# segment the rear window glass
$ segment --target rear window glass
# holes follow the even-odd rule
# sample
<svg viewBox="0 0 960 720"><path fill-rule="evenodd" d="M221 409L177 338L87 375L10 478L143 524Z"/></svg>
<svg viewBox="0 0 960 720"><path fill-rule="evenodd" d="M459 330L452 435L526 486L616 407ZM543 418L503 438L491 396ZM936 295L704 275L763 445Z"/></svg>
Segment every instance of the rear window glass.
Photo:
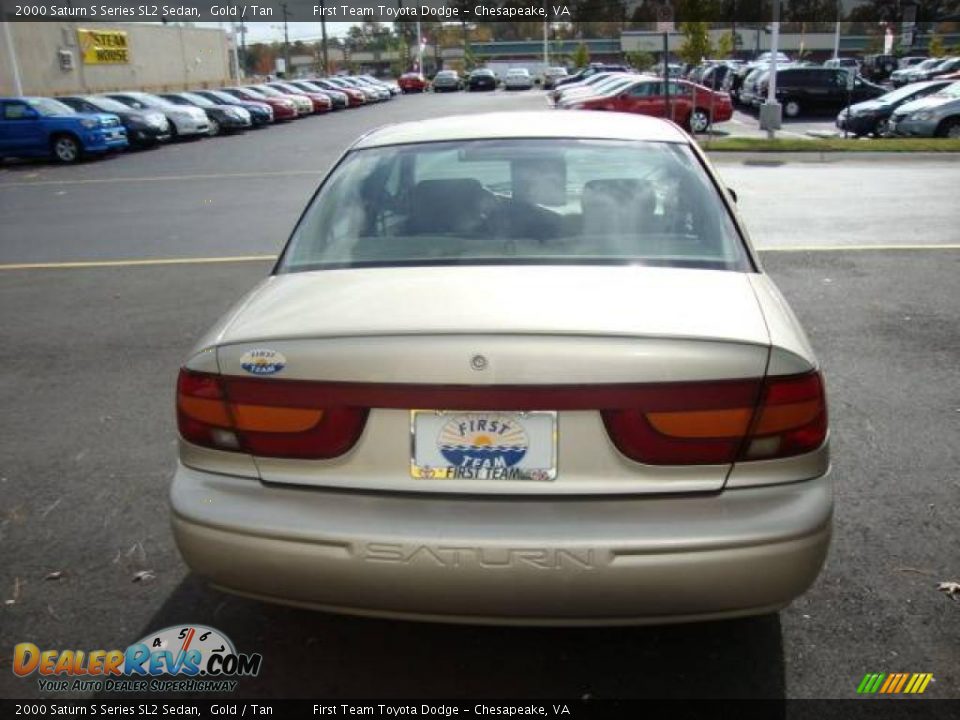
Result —
<svg viewBox="0 0 960 720"><path fill-rule="evenodd" d="M300 221L278 266L278 272L355 267L478 264L647 264L737 270L751 270L743 243L717 190L691 150L682 144L644 142L518 139L427 143L355 150L334 170Z"/></svg>

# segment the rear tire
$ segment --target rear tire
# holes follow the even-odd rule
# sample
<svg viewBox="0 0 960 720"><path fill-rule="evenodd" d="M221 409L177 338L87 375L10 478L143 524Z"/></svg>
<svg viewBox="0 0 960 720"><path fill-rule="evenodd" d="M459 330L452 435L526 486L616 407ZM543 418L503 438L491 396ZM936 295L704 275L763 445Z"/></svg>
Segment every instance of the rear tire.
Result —
<svg viewBox="0 0 960 720"><path fill-rule="evenodd" d="M941 138L960 139L960 118L949 118L940 123L937 129L936 135Z"/></svg>
<svg viewBox="0 0 960 720"><path fill-rule="evenodd" d="M692 133L703 133L708 131L711 124L711 120L708 111L701 108L695 108L691 113L688 119L688 124L689 128Z"/></svg>
<svg viewBox="0 0 960 720"><path fill-rule="evenodd" d="M82 155L82 147L79 141L73 135L62 134L53 137L52 142L52 152L54 159L58 162L65 164L69 164L78 162Z"/></svg>
<svg viewBox="0 0 960 720"><path fill-rule="evenodd" d="M786 101L783 106L784 115L789 118L795 118L799 116L801 112L801 106L799 102L791 99Z"/></svg>
<svg viewBox="0 0 960 720"><path fill-rule="evenodd" d="M211 117L208 120L209 125L208 134L209 137L215 137L221 134L221 127L220 123L216 119Z"/></svg>
<svg viewBox="0 0 960 720"><path fill-rule="evenodd" d="M878 138L885 137L889 131L889 121L886 119L882 119L877 121L873 131L873 135Z"/></svg>

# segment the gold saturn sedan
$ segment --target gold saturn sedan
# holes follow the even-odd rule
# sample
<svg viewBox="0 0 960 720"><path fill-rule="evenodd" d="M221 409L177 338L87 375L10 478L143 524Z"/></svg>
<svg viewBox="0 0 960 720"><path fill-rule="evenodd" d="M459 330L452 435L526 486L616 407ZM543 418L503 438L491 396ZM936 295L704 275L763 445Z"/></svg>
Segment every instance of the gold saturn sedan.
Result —
<svg viewBox="0 0 960 720"><path fill-rule="evenodd" d="M383 127L358 139L323 181L296 227L274 270L204 336L181 368L176 392L181 456L171 492L173 530L190 568L225 591L274 602L352 614L457 622L577 625L675 622L766 613L784 607L811 585L823 564L830 540L832 507L826 402L819 364L797 319L758 261L732 199L695 143L677 127L659 119L622 114L532 112L451 117Z"/></svg>

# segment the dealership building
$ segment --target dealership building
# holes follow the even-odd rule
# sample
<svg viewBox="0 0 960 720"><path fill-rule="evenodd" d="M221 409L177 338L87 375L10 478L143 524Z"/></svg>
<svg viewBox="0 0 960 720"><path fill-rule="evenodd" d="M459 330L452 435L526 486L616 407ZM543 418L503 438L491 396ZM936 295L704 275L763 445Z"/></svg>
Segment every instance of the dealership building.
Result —
<svg viewBox="0 0 960 720"><path fill-rule="evenodd" d="M0 96L16 95L15 63L24 95L47 95L93 93L124 89L138 89L155 92L227 85L232 82L231 44L227 33L219 29L143 23L114 23L48 22L8 22L0 36Z"/></svg>

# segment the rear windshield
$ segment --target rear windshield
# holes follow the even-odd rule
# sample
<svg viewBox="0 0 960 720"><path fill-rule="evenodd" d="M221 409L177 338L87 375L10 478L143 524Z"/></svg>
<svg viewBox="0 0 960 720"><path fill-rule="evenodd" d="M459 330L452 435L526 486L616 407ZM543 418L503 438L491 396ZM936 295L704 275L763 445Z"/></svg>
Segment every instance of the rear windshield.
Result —
<svg viewBox="0 0 960 720"><path fill-rule="evenodd" d="M493 264L644 264L736 270L752 269L742 241L717 190L691 150L682 144L558 139L516 139L427 143L353 150L331 174L304 214L278 265L278 272L355 267Z"/></svg>

